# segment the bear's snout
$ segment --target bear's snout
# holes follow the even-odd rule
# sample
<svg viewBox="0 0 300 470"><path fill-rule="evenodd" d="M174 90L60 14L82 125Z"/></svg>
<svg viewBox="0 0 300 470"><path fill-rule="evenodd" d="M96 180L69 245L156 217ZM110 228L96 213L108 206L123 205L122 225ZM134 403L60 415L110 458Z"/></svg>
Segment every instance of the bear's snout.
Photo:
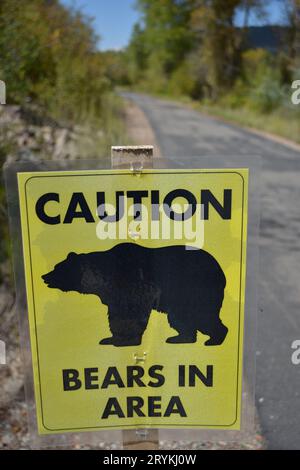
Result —
<svg viewBox="0 0 300 470"><path fill-rule="evenodd" d="M45 274L41 276L45 283L45 285L46 283L48 287L52 287L50 285L52 277L52 273L51 272L46 274Z"/></svg>

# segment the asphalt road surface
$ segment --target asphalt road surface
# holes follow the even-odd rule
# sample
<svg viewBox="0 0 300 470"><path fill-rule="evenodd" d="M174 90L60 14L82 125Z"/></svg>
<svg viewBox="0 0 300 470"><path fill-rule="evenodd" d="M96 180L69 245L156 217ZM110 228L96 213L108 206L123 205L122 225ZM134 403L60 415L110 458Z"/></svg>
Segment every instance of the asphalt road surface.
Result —
<svg viewBox="0 0 300 470"><path fill-rule="evenodd" d="M193 165L193 160L190 156L238 155L260 155L262 159L261 190L260 266L259 291L258 336L256 348L257 362L256 385L256 401L262 429L269 449L300 449L300 366L293 365L291 361L291 343L300 337L300 151L234 126L206 116L177 104L133 93L124 93L123 96L130 99L144 111L154 131L162 155L183 161L187 168Z"/></svg>

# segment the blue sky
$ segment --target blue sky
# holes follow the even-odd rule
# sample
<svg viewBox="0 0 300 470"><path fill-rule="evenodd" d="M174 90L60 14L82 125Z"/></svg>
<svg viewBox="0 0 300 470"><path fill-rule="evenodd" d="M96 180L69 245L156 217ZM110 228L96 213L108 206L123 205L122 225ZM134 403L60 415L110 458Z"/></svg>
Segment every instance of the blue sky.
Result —
<svg viewBox="0 0 300 470"><path fill-rule="evenodd" d="M96 31L102 38L99 45L101 50L112 49L120 49L128 44L130 38L132 27L139 17L138 13L134 8L135 0L62 0L62 4L73 5L83 10L86 14L95 18L94 23ZM280 6L280 0L272 0L272 4L269 10L269 19L271 23L279 22L281 17ZM237 17L237 24L241 23L241 17ZM251 23L256 24L257 22L253 17Z"/></svg>
<svg viewBox="0 0 300 470"><path fill-rule="evenodd" d="M101 37L100 45L100 49L104 50L109 49L120 49L128 44L131 34L132 27L138 20L139 16L138 12L134 9L135 0L62 0L62 3L66 5L74 5L79 8L85 13L90 16L94 17L94 25L98 35Z"/></svg>

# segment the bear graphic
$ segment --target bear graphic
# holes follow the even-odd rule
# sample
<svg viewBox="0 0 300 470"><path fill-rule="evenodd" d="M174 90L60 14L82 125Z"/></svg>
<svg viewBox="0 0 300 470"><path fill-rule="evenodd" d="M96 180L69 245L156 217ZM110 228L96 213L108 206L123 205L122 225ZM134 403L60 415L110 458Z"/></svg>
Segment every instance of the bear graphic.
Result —
<svg viewBox="0 0 300 470"><path fill-rule="evenodd" d="M147 248L131 243L123 243L107 251L82 254L70 253L65 260L57 264L52 271L42 277L47 286L65 292L73 291L83 294L92 294L98 296L103 304L108 307L108 320L112 336L101 340L101 345L128 346L140 345L152 310L167 314L169 325L178 332L178 335L168 338L167 343L196 343L197 330L210 337L204 344L214 346L222 344L229 330L220 319L220 312L223 302L226 279L220 266L213 256L203 250L188 249L184 246L173 246L157 248Z"/></svg>

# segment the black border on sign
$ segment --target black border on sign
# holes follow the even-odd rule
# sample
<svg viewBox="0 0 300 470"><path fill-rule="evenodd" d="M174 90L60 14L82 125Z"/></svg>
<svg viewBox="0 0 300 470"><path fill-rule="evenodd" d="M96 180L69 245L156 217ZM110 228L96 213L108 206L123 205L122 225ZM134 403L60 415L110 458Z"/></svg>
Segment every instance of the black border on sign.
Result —
<svg viewBox="0 0 300 470"><path fill-rule="evenodd" d="M30 234L28 214L27 193L27 184L30 180L38 178L81 177L86 176L125 176L132 175L132 172L126 172L118 173L117 170L112 173L96 173L80 174L54 175L46 175L32 176L27 179L24 185L25 191L26 216L28 236L31 280L31 285L33 302L34 318L34 329L36 345L40 396L42 424L44 428L53 433L67 431L71 432L85 430L91 430L137 428L159 429L186 428L207 428L220 428L231 427L236 423L237 419L239 388L239 381L240 353L240 343L241 327L240 323L241 309L242 279L243 245L244 239L243 235L244 231L244 199L245 183L243 175L237 171L203 171L199 170L191 171L152 171L146 170L144 174L157 174L162 175L166 174L170 175L185 174L236 174L240 176L242 180L242 213L241 236L240 278L239 307L238 334L238 344L236 394L236 399L235 420L229 424L220 424L216 425L212 424L182 424L178 425L170 424L160 425L156 424L152 426L148 424L128 425L98 426L71 428L51 429L46 426L44 422L43 405L39 357L38 340L33 282L33 277ZM249 171L246 167L245 169Z"/></svg>

